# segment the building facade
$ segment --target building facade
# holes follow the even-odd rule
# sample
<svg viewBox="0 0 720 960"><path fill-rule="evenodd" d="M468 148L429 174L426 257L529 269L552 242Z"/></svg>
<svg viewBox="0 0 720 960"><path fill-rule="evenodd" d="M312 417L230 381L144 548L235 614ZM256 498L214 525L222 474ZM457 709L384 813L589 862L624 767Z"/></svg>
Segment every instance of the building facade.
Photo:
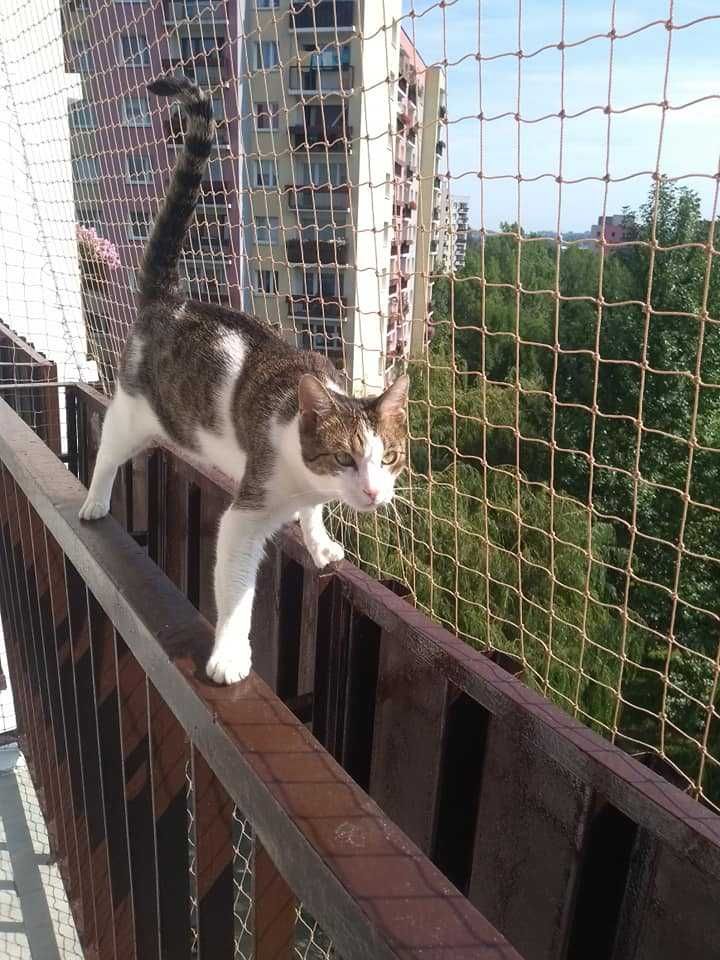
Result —
<svg viewBox="0 0 720 960"><path fill-rule="evenodd" d="M152 219L183 136L181 116L162 102L147 98L145 83L162 72L183 72L211 91L219 128L195 225L191 229L182 266L190 295L253 311L299 346L324 352L346 372L356 393L377 391L422 339L420 328L429 303L435 253L431 240L438 164L442 156L444 96L439 69L428 69L399 25L400 0L378 4L368 0L261 0L243 7L232 0L167 0L163 6L144 0L128 2L64 0L66 70L80 75L84 95L73 111L71 125L76 216L79 223L94 227L117 247L123 267L84 292L86 319L100 348L115 364L132 316L135 276Z"/></svg>
<svg viewBox="0 0 720 960"><path fill-rule="evenodd" d="M599 218L597 224L591 225L591 239L598 242L603 236L606 243L611 244L623 242L625 235L625 216L621 214L609 216Z"/></svg>

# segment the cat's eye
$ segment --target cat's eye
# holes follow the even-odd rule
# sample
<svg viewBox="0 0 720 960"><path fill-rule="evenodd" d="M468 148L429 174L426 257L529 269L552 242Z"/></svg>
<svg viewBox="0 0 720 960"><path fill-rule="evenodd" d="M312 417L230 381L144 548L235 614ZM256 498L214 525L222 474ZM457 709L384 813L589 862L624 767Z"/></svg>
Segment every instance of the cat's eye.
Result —
<svg viewBox="0 0 720 960"><path fill-rule="evenodd" d="M382 463L385 465L391 465L397 462L399 455L396 451L389 451L383 456Z"/></svg>
<svg viewBox="0 0 720 960"><path fill-rule="evenodd" d="M354 458L348 453L344 451L335 453L335 459L338 464L344 467L350 467L354 465Z"/></svg>

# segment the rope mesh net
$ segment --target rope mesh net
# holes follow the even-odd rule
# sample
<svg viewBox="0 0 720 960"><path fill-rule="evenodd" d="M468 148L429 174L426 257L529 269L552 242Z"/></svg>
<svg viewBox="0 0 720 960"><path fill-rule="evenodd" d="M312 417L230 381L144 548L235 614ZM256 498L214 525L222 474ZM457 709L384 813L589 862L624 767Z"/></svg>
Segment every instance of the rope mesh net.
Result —
<svg viewBox="0 0 720 960"><path fill-rule="evenodd" d="M219 127L200 206L183 255L183 279L190 296L255 312L301 348L323 351L344 371L355 393L376 393L402 369L411 373L410 464L389 511L367 518L334 507L332 521L352 558L381 578L394 579L414 603L466 640L520 657L526 681L632 753L654 753L695 796L720 810L719 620L720 522L720 279L716 246L720 89L705 53L718 43L720 16L702 2L624 4L420 2L343 0L228 2L224 0L23 0L0 12L1 321L55 362L61 383L79 378L113 391L114 373L133 314L135 275L145 239L184 134L179 113L145 94L145 83L162 72L183 72L211 90Z"/></svg>

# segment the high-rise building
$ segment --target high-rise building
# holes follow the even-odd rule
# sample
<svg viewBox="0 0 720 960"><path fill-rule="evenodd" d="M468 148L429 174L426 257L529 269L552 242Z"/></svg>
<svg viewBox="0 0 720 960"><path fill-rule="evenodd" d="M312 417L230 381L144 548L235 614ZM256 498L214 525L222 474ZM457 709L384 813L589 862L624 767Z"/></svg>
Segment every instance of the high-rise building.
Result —
<svg viewBox="0 0 720 960"><path fill-rule="evenodd" d="M467 247L467 240L469 225L469 198L452 196L449 192L445 181L443 181L440 200L440 221L437 238L439 271L447 273L460 271L464 265Z"/></svg>
<svg viewBox="0 0 720 960"><path fill-rule="evenodd" d="M116 244L124 267L85 291L86 320L114 362L132 314L133 280L154 213L183 134L180 114L161 102L148 100L144 84L160 72L183 72L211 91L219 128L197 217L188 240L184 264L190 294L256 312L301 347L323 351L346 372L357 393L381 388L397 363L423 344L434 265L433 234L437 226L437 173L443 147L444 93L441 70L427 67L399 25L400 0L378 4L368 0L259 0L246 6L242 23L232 0L168 0L163 6L147 1L92 3L88 0L64 0L66 68L81 75L84 96L71 113L76 216Z"/></svg>

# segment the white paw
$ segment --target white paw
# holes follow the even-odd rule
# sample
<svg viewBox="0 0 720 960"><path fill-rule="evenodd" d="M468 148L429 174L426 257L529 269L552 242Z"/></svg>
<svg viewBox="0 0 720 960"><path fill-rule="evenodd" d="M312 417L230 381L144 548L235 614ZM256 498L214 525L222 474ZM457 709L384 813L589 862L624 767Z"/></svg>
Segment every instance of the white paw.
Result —
<svg viewBox="0 0 720 960"><path fill-rule="evenodd" d="M345 552L343 546L339 543L329 538L328 539L313 543L308 544L308 549L316 566L321 569L331 563L341 561L345 556Z"/></svg>
<svg viewBox="0 0 720 960"><path fill-rule="evenodd" d="M232 684L244 679L249 675L252 662L250 644L234 644L232 647L228 646L213 652L207 663L206 671L209 678L219 684Z"/></svg>
<svg viewBox="0 0 720 960"><path fill-rule="evenodd" d="M102 502L88 496L80 510L78 515L80 519L87 520L95 520L103 517L107 515L109 511L109 503Z"/></svg>

